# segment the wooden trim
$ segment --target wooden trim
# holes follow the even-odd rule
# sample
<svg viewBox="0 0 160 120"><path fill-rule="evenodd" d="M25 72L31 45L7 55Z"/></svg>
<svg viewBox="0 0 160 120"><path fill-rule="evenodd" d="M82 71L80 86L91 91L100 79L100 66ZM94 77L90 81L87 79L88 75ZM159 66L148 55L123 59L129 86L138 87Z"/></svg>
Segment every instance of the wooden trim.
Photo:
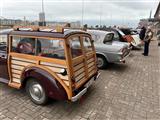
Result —
<svg viewBox="0 0 160 120"><path fill-rule="evenodd" d="M84 56L78 56L80 57L73 58L73 65L79 64L80 63L84 60Z"/></svg>
<svg viewBox="0 0 160 120"><path fill-rule="evenodd" d="M47 62L51 63L52 62L56 64L60 64L61 65L66 66L66 60L55 59L53 58L49 58L38 56L31 55L18 53L11 52L10 55L10 56L15 57L17 57L21 59L21 58L29 60L33 60Z"/></svg>
<svg viewBox="0 0 160 120"><path fill-rule="evenodd" d="M67 38L64 43L64 46L66 58L67 63L66 61L68 70L69 84L69 88L71 96L73 96L72 88L73 90L72 86L73 87L72 85L73 83L72 79L74 75L73 72L73 70L72 63L73 65L72 61L73 63L72 59L71 50L69 45L69 41Z"/></svg>
<svg viewBox="0 0 160 120"><path fill-rule="evenodd" d="M84 68L84 65L82 61L81 63L75 66L74 66L73 70L74 68L74 72L75 72L82 68L83 66Z"/></svg>
<svg viewBox="0 0 160 120"><path fill-rule="evenodd" d="M7 63L8 67L9 79L9 81L8 86L11 82L12 76L11 75L12 71L11 73L11 58L10 54L12 41L11 42L11 37L9 37L8 50L9 48L8 53L8 65Z"/></svg>
<svg viewBox="0 0 160 120"><path fill-rule="evenodd" d="M84 72L85 72L85 68L83 67L74 73L75 75L75 77L79 75Z"/></svg>
<svg viewBox="0 0 160 120"><path fill-rule="evenodd" d="M52 67L63 68L67 68L67 66L55 64L54 63L46 62L41 61L40 64L40 65L49 66L47 67Z"/></svg>
<svg viewBox="0 0 160 120"><path fill-rule="evenodd" d="M23 62L16 60L11 60L11 64L13 65L14 63L14 65L23 66L27 66L33 63L29 63L26 61L27 62Z"/></svg>
<svg viewBox="0 0 160 120"><path fill-rule="evenodd" d="M83 61L85 69L85 75L88 80L88 70L87 61L86 57L87 59L85 49L83 41L83 36L82 35L80 36L82 48L84 58Z"/></svg>

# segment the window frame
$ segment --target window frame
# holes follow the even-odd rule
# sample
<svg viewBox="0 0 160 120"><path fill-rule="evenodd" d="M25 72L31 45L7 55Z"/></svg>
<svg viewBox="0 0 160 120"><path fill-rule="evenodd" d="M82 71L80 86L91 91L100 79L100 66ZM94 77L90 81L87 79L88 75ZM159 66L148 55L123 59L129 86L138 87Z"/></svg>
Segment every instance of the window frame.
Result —
<svg viewBox="0 0 160 120"><path fill-rule="evenodd" d="M80 57L84 56L83 51L82 40L81 35L73 35L69 37L68 40L69 47L70 51L71 58L72 60ZM71 39L76 37L80 38L79 39L81 50L82 54L78 56L74 57L72 55L71 45L70 41L74 41Z"/></svg>
<svg viewBox="0 0 160 120"><path fill-rule="evenodd" d="M36 57L41 60L42 59L43 60L44 59L53 61L51 60L55 61L53 60L66 61L66 59L61 59L46 57L42 56L38 56L36 52L35 51L35 55L33 55L21 53L16 52L12 51L12 46L13 38L14 36L17 37L22 37L31 38L35 38L35 44L36 42L35 47L37 46L36 43L37 45L37 40L38 38L42 39L51 40L63 40L64 42L63 46L64 44L64 53L66 58L66 51L65 46L66 48L65 42L65 38L60 38L48 37L44 37L30 36L20 35L10 35L9 37L10 41L9 46L9 53L12 54L17 54L17 55L22 57L22 59L24 55L28 57L35 57L36 59Z"/></svg>
<svg viewBox="0 0 160 120"><path fill-rule="evenodd" d="M94 39L93 41L92 38L88 36L82 36L82 38L83 46L85 50L86 53L84 54L88 54L94 51L93 43ZM83 41L84 38L88 38L89 39L92 50L86 50L86 48L84 44L84 39Z"/></svg>

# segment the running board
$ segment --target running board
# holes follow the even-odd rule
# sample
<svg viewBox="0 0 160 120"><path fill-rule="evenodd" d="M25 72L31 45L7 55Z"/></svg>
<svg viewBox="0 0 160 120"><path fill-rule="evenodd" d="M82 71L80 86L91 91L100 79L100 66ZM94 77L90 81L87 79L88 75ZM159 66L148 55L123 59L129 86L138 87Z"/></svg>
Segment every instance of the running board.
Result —
<svg viewBox="0 0 160 120"><path fill-rule="evenodd" d="M19 89L21 88L21 84L19 83L13 82L9 82L8 86L9 84L9 86L14 88Z"/></svg>
<svg viewBox="0 0 160 120"><path fill-rule="evenodd" d="M9 83L9 80L8 79L0 78L0 82L7 84Z"/></svg>

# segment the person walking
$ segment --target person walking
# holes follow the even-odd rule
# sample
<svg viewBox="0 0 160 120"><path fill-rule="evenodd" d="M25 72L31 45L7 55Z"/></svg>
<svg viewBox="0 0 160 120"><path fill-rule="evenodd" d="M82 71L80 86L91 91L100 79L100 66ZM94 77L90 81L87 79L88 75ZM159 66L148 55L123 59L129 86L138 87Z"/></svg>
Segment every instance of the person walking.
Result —
<svg viewBox="0 0 160 120"><path fill-rule="evenodd" d="M153 37L153 32L149 26L148 29L145 35L144 42L144 51L143 55L146 56L148 56L149 50L149 46L150 42Z"/></svg>

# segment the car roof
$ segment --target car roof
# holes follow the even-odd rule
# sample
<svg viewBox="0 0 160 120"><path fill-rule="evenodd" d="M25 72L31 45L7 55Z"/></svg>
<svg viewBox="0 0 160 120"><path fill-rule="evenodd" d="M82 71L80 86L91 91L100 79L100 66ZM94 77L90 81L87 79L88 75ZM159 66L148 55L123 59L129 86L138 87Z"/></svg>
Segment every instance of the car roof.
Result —
<svg viewBox="0 0 160 120"><path fill-rule="evenodd" d="M12 29L2 29L4 30L0 30L0 35L6 35L10 33L10 32L14 30Z"/></svg>
<svg viewBox="0 0 160 120"><path fill-rule="evenodd" d="M113 32L101 30L87 30L87 32L95 34L94 33L96 34L103 35L104 35L108 34L113 33Z"/></svg>
<svg viewBox="0 0 160 120"><path fill-rule="evenodd" d="M76 29L64 29L64 32L53 32L39 31L17 31L16 29L16 31L12 29L5 29L7 30L2 30L0 31L0 35L8 35L6 34L10 35L14 35L29 36L41 37L45 37L60 38L66 38L70 36L71 35L78 34L82 34L91 35L87 32L79 29L74 30Z"/></svg>

